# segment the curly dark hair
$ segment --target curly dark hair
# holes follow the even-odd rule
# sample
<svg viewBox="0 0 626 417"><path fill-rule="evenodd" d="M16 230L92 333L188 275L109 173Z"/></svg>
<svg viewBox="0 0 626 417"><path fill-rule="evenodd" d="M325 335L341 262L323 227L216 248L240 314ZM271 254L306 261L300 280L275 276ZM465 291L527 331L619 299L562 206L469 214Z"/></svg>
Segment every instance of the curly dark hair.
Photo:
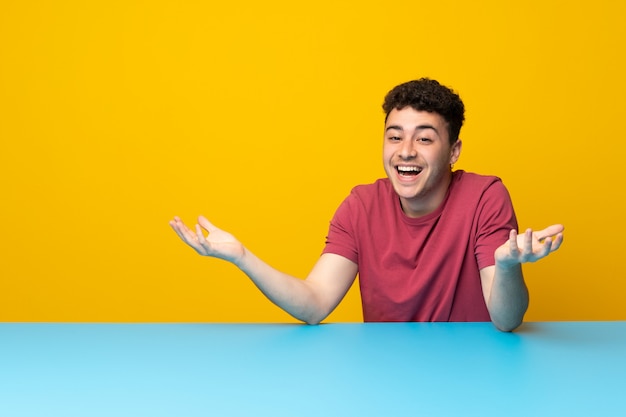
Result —
<svg viewBox="0 0 626 417"><path fill-rule="evenodd" d="M397 86L387 93L382 107L386 115L385 121L393 109L402 109L408 106L418 111L425 111L438 113L448 122L448 130L450 143L453 144L457 141L464 121L464 105L458 94L449 88L440 84L438 81L427 78L406 82Z"/></svg>

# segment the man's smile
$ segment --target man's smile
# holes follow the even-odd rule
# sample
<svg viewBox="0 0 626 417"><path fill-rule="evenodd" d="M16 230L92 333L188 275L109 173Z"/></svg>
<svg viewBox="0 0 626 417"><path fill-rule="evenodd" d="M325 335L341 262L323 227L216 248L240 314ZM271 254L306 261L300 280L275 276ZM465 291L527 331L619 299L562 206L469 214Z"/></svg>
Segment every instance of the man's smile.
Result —
<svg viewBox="0 0 626 417"><path fill-rule="evenodd" d="M416 166L398 165L396 169L399 175L403 177L415 177L421 173L422 172L422 168Z"/></svg>

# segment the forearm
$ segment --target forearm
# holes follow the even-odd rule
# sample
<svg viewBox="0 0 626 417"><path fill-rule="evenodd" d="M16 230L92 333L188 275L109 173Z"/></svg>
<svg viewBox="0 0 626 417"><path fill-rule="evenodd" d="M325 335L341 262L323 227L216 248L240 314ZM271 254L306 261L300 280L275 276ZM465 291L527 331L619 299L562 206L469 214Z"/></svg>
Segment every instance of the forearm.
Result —
<svg viewBox="0 0 626 417"><path fill-rule="evenodd" d="M317 301L315 293L309 284L305 281L279 271L267 264L251 252L245 248L244 255L234 264L243 271L269 300L295 318L309 324L317 324L327 315Z"/></svg>
<svg viewBox="0 0 626 417"><path fill-rule="evenodd" d="M483 283L483 289L487 306L493 322L502 331L512 331L522 323L524 315L528 307L529 298L528 291L524 281L521 265L528 262L534 262L543 258L559 248L563 239L563 225L557 224L534 233L530 228L519 236L514 228L509 233L509 240L495 250L495 266L484 268L481 272L481 279Z"/></svg>
<svg viewBox="0 0 626 417"><path fill-rule="evenodd" d="M529 302L529 296L527 287L524 280L520 264L504 267L496 263L493 280L490 293L488 299L487 305L492 321L499 330L506 331L512 331L520 325L527 310Z"/></svg>
<svg viewBox="0 0 626 417"><path fill-rule="evenodd" d="M177 216L169 223L180 238L200 255L213 257L230 262L240 268L269 299L292 316L309 324L317 324L331 312L345 294L356 277L358 265L338 255L323 254L305 281L276 270L258 258L247 249L232 235L216 227L203 216L199 216L195 231L188 228ZM208 236L203 235L202 228L208 232Z"/></svg>

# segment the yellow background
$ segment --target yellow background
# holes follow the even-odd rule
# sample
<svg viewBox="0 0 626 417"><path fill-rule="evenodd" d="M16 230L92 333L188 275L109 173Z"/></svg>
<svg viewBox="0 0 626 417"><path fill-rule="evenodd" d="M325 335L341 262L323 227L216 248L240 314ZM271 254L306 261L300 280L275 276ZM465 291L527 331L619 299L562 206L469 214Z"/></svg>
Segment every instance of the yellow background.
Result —
<svg viewBox="0 0 626 417"><path fill-rule="evenodd" d="M3 2L0 8L0 219L0 321L137 321L280 322L293 320L266 300L241 272L225 262L200 257L178 240L167 224L175 214L192 223L200 213L233 234L274 267L304 277L321 252L331 215L353 186L384 176L381 159L383 113L380 106L385 92L398 83L423 76L435 78L459 91L467 107L463 154L455 168L501 176L513 196L521 228L565 223L567 237L561 250L545 260L524 267L532 299L526 320L626 320L623 238L626 234L622 157L624 149L626 2L614 0L583 2L534 0L521 2L481 1L258 2L75 1ZM328 321L361 321L358 293L355 287Z"/></svg>

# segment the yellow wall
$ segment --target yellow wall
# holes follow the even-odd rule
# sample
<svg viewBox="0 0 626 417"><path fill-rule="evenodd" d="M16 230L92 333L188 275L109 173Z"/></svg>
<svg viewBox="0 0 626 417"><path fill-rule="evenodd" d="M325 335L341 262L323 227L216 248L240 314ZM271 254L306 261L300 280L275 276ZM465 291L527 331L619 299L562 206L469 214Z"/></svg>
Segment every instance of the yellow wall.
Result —
<svg viewBox="0 0 626 417"><path fill-rule="evenodd" d="M252 250L279 269L304 277L322 249L329 219L354 184L369 182L384 175L380 157L383 116L380 107L385 92L397 83L423 76L436 78L460 92L468 108L462 157L456 168L501 176L511 191L522 229L563 222L567 230L565 246L553 256L525 269L532 300L527 320L626 320L624 260L623 136L626 2L614 0L583 2L532 0L511 4L499 1L311 1L176 2L98 1L5 2L0 9L0 214L0 321L292 321L287 315L273 306L232 265L197 256L177 239L166 222L175 214L192 223L200 212L241 239ZM329 321L361 321L358 293L353 289Z"/></svg>

